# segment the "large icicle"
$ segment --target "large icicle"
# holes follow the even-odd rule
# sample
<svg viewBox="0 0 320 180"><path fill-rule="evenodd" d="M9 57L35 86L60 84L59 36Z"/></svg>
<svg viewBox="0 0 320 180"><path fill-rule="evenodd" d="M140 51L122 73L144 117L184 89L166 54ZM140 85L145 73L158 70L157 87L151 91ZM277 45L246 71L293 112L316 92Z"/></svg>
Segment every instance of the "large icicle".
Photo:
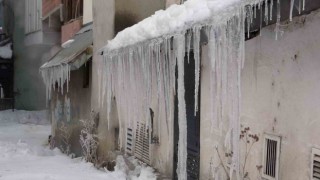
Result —
<svg viewBox="0 0 320 180"><path fill-rule="evenodd" d="M200 72L200 35L201 27L194 27L193 30L193 49L194 53L195 69L195 88L194 99L195 101L194 112L195 117L198 110L198 100L199 90Z"/></svg>
<svg viewBox="0 0 320 180"><path fill-rule="evenodd" d="M278 40L278 38L280 31L281 16L281 9L280 9L281 7L280 0L277 0L277 19L275 31L275 39Z"/></svg>
<svg viewBox="0 0 320 180"><path fill-rule="evenodd" d="M178 153L178 162L177 169L178 179L181 180L187 180L187 170L186 172L187 164L187 129L186 112L185 95L184 74L184 66L185 44L185 38L184 34L179 34L181 35L176 35L174 38L174 45L176 53L178 70L178 116L179 132Z"/></svg>
<svg viewBox="0 0 320 180"><path fill-rule="evenodd" d="M293 15L294 1L296 0L291 0L290 5L290 15L289 16L291 22L292 20Z"/></svg>

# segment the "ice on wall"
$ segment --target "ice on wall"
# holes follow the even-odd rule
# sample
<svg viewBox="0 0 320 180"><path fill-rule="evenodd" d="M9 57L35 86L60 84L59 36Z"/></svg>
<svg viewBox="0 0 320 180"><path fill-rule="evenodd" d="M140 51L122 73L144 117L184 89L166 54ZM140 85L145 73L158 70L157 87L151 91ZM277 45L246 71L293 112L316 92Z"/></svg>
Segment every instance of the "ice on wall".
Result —
<svg viewBox="0 0 320 180"><path fill-rule="evenodd" d="M69 89L70 71L71 70L69 65L67 64L62 64L60 65L47 68L40 68L40 71L44 82L46 86L46 94L47 100L51 100L52 90L60 92L62 94ZM66 84L66 89L64 89L64 85ZM42 65L45 66L46 64Z"/></svg>
<svg viewBox="0 0 320 180"><path fill-rule="evenodd" d="M179 133L177 175L179 179L183 180L187 179L187 129L184 81L184 64L185 58L190 61L189 52L193 49L195 64L195 111L198 111L197 96L199 91L200 71L200 44L202 31L207 32L209 50L208 55L211 63L212 77L211 91L212 95L212 129L224 123L229 125L228 130L230 146L228 146L233 153L232 162L230 168L230 175L240 179L240 151L239 147L241 99L241 70L244 65L245 49L245 22L247 22L247 31L249 36L251 23L257 16L257 8L261 12L261 28L264 20L266 24L271 20L274 9L273 2L269 4L267 0L227 0L223 1L213 0L190 0L181 5L174 5L165 10L158 11L154 15L131 27L121 32L103 48L105 68L105 73L102 79L103 88L101 97L104 99L103 103L107 108L107 116L110 117L112 99L116 98L120 128L120 131L125 131L121 128L128 127L135 128L137 123L143 122L149 130L153 132L149 110L156 97L158 105L156 111L158 122L153 122L159 125L160 121L165 121L167 128L168 137L173 137L173 128L169 128L173 125L174 115L174 96L178 95L178 117ZM276 39L278 35L281 17L280 8L280 0L277 0L277 12ZM159 116L160 112L165 112L165 117ZM266 4L263 15L262 3ZM165 140L172 144L171 138ZM177 78L175 72L177 66L178 72ZM121 137L125 133L120 133ZM178 85L176 88L176 80Z"/></svg>

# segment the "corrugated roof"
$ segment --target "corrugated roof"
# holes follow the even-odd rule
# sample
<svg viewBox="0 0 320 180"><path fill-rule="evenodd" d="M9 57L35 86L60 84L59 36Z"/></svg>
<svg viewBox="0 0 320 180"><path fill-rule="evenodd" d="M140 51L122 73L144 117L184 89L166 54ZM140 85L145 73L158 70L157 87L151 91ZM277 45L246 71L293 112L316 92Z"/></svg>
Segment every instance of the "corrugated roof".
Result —
<svg viewBox="0 0 320 180"><path fill-rule="evenodd" d="M92 28L80 34L77 34L74 38L74 40L70 46L70 47L60 50L56 55L52 57L50 61L42 65L40 69L51 68L49 67L59 66L63 64L67 64L71 65L71 69L77 69L83 65L86 61L92 57L92 53L87 53L87 48L93 44Z"/></svg>

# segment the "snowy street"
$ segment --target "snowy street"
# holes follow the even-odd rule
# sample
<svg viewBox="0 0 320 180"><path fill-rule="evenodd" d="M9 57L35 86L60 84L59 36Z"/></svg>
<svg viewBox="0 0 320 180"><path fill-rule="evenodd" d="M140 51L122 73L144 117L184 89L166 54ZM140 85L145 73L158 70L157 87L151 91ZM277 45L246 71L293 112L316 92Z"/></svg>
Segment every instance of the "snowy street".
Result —
<svg viewBox="0 0 320 180"><path fill-rule="evenodd" d="M0 111L0 180L92 180L102 180L127 179L123 166L116 165L116 171L107 173L107 172L97 170L92 164L84 162L81 158L72 159L61 153L58 149L50 150L47 145L47 140L50 133L50 123L46 120L45 112L37 112L17 111L13 112L10 110L6 111ZM154 175L150 172L148 168L142 168L140 178L133 175L128 179L154 179Z"/></svg>

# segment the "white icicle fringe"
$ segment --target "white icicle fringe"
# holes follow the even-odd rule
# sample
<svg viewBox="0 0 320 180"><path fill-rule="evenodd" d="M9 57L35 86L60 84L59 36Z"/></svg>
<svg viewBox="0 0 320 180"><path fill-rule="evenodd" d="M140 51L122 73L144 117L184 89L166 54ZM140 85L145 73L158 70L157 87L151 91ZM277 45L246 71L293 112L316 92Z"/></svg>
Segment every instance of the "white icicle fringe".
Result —
<svg viewBox="0 0 320 180"><path fill-rule="evenodd" d="M40 69L40 72L41 74L46 87L46 97L47 101L51 99L52 94L52 90L56 90L62 94L64 93L64 85L66 82L66 92L70 91L69 90L70 70L71 72L70 66L67 64L62 64L60 65L47 68ZM56 86L57 84L57 88Z"/></svg>
<svg viewBox="0 0 320 180"><path fill-rule="evenodd" d="M262 2L267 2L264 0L251 0L234 9L220 18L217 23L210 24L211 20L203 24L196 24L192 27L188 27L182 32L152 39L133 45L114 50L105 51L104 57L106 74L106 86L103 86L106 93L106 105L109 120L110 116L111 98L115 97L117 106L119 120L123 127L128 127L133 128L139 122L143 122L150 131L156 132L151 125L149 108L152 108L152 99L156 96L158 105L155 110L158 122L153 122L159 126L161 121L165 121L167 126L168 140L169 144L173 144L171 138L174 132L172 127L174 118L174 103L175 95L178 95L178 116L179 132L178 155L178 165L177 172L179 179L183 180L187 178L186 170L187 148L187 125L184 92L184 68L185 54L186 52L189 60L189 51L193 48L195 63L195 114L198 110L197 95L199 91L200 71L200 32L203 28L207 33L208 41L208 56L211 62L212 76L212 125L211 130L215 128L222 128L221 123L229 123L228 137L232 145L228 146L233 153L230 175L235 175L239 180L240 176L240 155L239 138L240 134L241 88L241 70L244 66L245 54L245 20L247 20L247 30L249 34L251 24L256 17L257 9L262 10ZM273 8L273 3L270 7L266 7L264 17L261 13L261 19L267 21L272 20ZM277 0L277 16L276 39L278 35L281 17L280 8L280 0ZM176 67L178 67L178 87L176 87ZM160 116L159 111L164 112L165 116ZM162 131L157 126L157 131ZM228 118L227 122L223 117ZM168 158L171 151L168 151Z"/></svg>

